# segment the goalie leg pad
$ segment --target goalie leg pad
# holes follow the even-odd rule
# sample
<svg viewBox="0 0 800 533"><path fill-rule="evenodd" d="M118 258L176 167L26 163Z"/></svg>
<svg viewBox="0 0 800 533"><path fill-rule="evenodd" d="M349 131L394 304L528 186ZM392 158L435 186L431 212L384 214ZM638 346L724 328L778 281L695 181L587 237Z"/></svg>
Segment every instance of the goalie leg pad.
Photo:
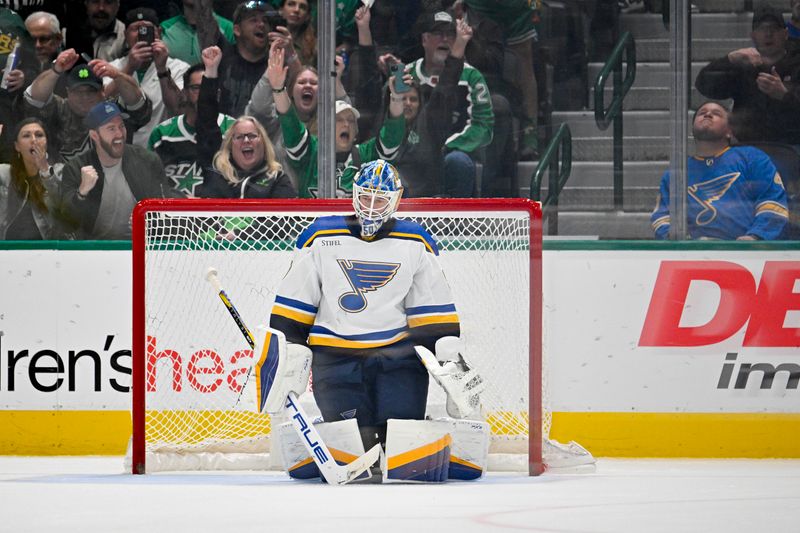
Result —
<svg viewBox="0 0 800 533"><path fill-rule="evenodd" d="M365 453L357 423L354 419L334 422L313 424L322 439L326 443L331 454L336 462L341 465L348 464ZM291 422L279 425L278 434L284 469L291 478L298 479L311 479L320 477L320 472L316 464L301 441ZM369 472L365 472L358 479L369 476Z"/></svg>
<svg viewBox="0 0 800 533"><path fill-rule="evenodd" d="M287 343L284 334L280 331L269 328L259 334L261 341L256 347L255 353L260 356L255 364L255 375L257 402L260 412L267 412L273 414L282 412L286 404L286 398L290 392L295 392L298 396L305 392L308 385L312 359L312 354L309 348L299 344Z"/></svg>
<svg viewBox="0 0 800 533"><path fill-rule="evenodd" d="M452 439L448 476L450 480L473 480L482 477L487 469L490 432L490 428L488 423L476 420L444 418L440 420L449 423L451 427L450 432Z"/></svg>
<svg viewBox="0 0 800 533"><path fill-rule="evenodd" d="M422 420L407 420L389 419L387 423L386 452L382 460L383 482L445 482L448 478L452 438L450 434L451 424L446 422Z"/></svg>
<svg viewBox="0 0 800 533"><path fill-rule="evenodd" d="M487 470L490 432L489 424L483 421L447 418L433 420L403 420L389 419L387 427L386 453L382 463L383 482L440 482L448 480L472 480L481 478Z"/></svg>

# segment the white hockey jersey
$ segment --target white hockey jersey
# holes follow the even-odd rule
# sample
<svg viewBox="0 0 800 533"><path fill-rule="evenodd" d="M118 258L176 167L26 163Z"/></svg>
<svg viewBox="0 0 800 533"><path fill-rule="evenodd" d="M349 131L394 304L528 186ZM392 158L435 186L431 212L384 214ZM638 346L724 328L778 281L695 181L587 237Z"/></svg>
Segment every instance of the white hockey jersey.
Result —
<svg viewBox="0 0 800 533"><path fill-rule="evenodd" d="M438 249L434 239L419 225L410 221L392 219L369 241L361 237L359 224L355 217L331 216L318 218L298 239L296 255L291 268L279 287L270 319L271 326L284 332L290 342L299 342L332 353L368 355L372 353L386 353L388 349L421 344L431 347L442 336L460 334L459 320L449 287L437 259Z"/></svg>

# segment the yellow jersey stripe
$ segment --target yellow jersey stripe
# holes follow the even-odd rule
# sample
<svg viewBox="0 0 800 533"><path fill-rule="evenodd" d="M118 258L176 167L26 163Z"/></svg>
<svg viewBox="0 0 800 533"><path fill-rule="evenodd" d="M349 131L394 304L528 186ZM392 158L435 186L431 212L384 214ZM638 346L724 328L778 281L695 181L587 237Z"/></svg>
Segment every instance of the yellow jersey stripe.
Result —
<svg viewBox="0 0 800 533"><path fill-rule="evenodd" d="M652 228L657 229L662 226L670 223L670 218L669 216L665 216L659 218L652 222Z"/></svg>
<svg viewBox="0 0 800 533"><path fill-rule="evenodd" d="M378 341L356 341L343 339L335 337L312 335L309 336L309 345L334 347L341 348L352 348L357 349L374 348L386 346L396 343L398 341L408 337L408 332L404 332L389 339Z"/></svg>
<svg viewBox="0 0 800 533"><path fill-rule="evenodd" d="M390 470L394 469L424 458L436 455L442 451L446 447L451 445L452 441L452 436L448 433L442 438L412 450L387 458L387 465Z"/></svg>
<svg viewBox="0 0 800 533"><path fill-rule="evenodd" d="M315 315L305 313L276 304L272 308L272 314L280 316L308 325L313 325L315 319Z"/></svg>
<svg viewBox="0 0 800 533"><path fill-rule="evenodd" d="M445 315L436 315L408 318L408 325L412 328L433 324L446 323L459 323L459 319L457 314L449 314Z"/></svg>
<svg viewBox="0 0 800 533"><path fill-rule="evenodd" d="M350 230L343 228L339 228L335 229L330 229L320 230L311 235L299 248L304 248L308 246L317 238L322 236L335 235L350 235Z"/></svg>
<svg viewBox="0 0 800 533"><path fill-rule="evenodd" d="M774 202L765 202L758 205L756 209L756 215L763 213L771 213L788 219L788 211L785 207L778 203Z"/></svg>
<svg viewBox="0 0 800 533"><path fill-rule="evenodd" d="M390 232L389 235L391 238L392 236L401 238L408 239L418 240L424 244L426 248L429 252L433 253L433 250L424 237L420 235L412 233L398 232Z"/></svg>

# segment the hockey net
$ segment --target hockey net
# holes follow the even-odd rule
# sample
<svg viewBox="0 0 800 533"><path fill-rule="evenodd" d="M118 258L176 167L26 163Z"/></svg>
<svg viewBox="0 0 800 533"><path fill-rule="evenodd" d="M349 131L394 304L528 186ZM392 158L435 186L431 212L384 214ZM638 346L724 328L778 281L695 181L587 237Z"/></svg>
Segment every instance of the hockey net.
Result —
<svg viewBox="0 0 800 533"><path fill-rule="evenodd" d="M134 213L133 436L128 458L133 473L162 470L211 469L259 469L277 466L270 454L271 417L255 412L254 399L242 391L254 355L204 276L210 266L218 269L221 283L251 331L268 322L276 288L290 266L296 238L318 216L352 212L349 200L222 201L204 200L153 200L140 203ZM534 475L542 472L542 440L549 432L550 412L542 406L541 321L541 218L538 204L519 199L455 200L403 200L397 216L416 220L433 235L440 247L440 262L454 295L469 358L489 385L482 397L482 412L491 427L490 464L502 469L523 469ZM445 396L433 381L430 387L428 415L444 416ZM309 392L302 397L313 408L313 374Z"/></svg>

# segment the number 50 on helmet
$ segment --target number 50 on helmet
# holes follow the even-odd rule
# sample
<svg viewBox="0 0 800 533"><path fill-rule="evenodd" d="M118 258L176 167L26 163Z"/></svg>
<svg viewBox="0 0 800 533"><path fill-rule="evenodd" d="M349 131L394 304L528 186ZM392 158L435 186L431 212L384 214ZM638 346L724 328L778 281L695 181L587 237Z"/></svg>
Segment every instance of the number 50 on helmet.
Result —
<svg viewBox="0 0 800 533"><path fill-rule="evenodd" d="M361 232L363 237L373 237L380 228L397 210L403 192L403 188L397 169L389 163L381 159L363 164L354 178L353 187L353 206L361 224Z"/></svg>

